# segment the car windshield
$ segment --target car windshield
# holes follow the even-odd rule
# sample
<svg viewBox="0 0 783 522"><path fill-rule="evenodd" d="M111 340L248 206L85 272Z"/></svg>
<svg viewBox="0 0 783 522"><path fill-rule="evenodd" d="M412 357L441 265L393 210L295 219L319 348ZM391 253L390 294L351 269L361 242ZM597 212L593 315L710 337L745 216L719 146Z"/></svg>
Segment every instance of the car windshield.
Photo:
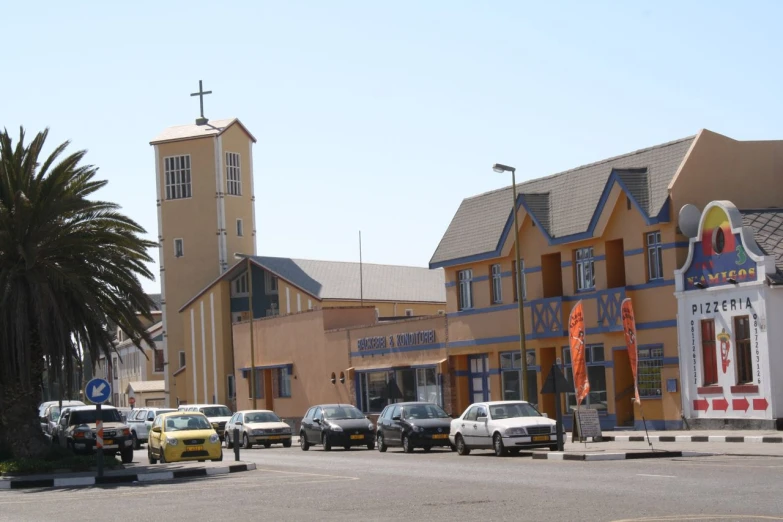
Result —
<svg viewBox="0 0 783 522"><path fill-rule="evenodd" d="M69 421L71 425L89 424L97 422L97 409L92 409L90 410L76 411L72 413ZM114 409L101 409L101 420L105 422L122 422L122 419L118 410Z"/></svg>
<svg viewBox="0 0 783 522"><path fill-rule="evenodd" d="M156 417L164 413L174 412L178 410L172 409L162 409L154 412L154 416Z"/></svg>
<svg viewBox="0 0 783 522"><path fill-rule="evenodd" d="M211 429L211 426L206 418L200 415L176 415L174 416L170 416L165 419L165 431L169 432L178 431L198 430Z"/></svg>
<svg viewBox="0 0 783 522"><path fill-rule="evenodd" d="M339 406L323 407L324 415L325 417L332 420L359 419L365 418L365 415L361 411L354 407L346 406L347 407Z"/></svg>
<svg viewBox="0 0 783 522"><path fill-rule="evenodd" d="M227 407L223 406L216 406L214 407L210 407L200 408L199 411L208 417L229 417L233 414Z"/></svg>
<svg viewBox="0 0 783 522"><path fill-rule="evenodd" d="M447 418L450 416L440 407L434 404L416 404L418 405L405 406L403 410L405 418L410 419L424 419Z"/></svg>
<svg viewBox="0 0 783 522"><path fill-rule="evenodd" d="M537 410L528 403L520 402L500 405L490 406L490 412L492 419L502 419L524 417L537 417L542 415Z"/></svg>
<svg viewBox="0 0 783 522"><path fill-rule="evenodd" d="M276 422L280 422L280 418L275 414L271 412L258 412L256 413L249 413L245 415L245 421L248 423L259 423Z"/></svg>

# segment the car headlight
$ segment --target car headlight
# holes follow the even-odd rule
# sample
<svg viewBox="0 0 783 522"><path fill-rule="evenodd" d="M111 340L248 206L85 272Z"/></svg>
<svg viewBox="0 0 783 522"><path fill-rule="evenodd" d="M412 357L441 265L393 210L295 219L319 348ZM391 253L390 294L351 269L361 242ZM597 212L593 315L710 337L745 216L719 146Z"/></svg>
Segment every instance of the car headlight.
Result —
<svg viewBox="0 0 783 522"><path fill-rule="evenodd" d="M334 424L330 424L330 426L329 426L332 431L338 432L342 432L344 430L338 425Z"/></svg>
<svg viewBox="0 0 783 522"><path fill-rule="evenodd" d="M253 435L262 435L264 434L264 430L260 429L255 429L250 433Z"/></svg>
<svg viewBox="0 0 783 522"><path fill-rule="evenodd" d="M214 429L218 429L219 427L219 423L215 422L212 422L211 425Z"/></svg>
<svg viewBox="0 0 783 522"><path fill-rule="evenodd" d="M292 429L290 428L284 428L283 433L290 434L292 433Z"/></svg>
<svg viewBox="0 0 783 522"><path fill-rule="evenodd" d="M167 445L176 446L178 443L178 439L170 437L167 437L166 440Z"/></svg>
<svg viewBox="0 0 783 522"><path fill-rule="evenodd" d="M517 427L513 428L507 428L504 432L506 436L518 436L525 435L527 434L525 428Z"/></svg>
<svg viewBox="0 0 783 522"><path fill-rule="evenodd" d="M369 425L368 423L368 430L372 431L374 430L374 426L371 422Z"/></svg>
<svg viewBox="0 0 783 522"><path fill-rule="evenodd" d="M215 433L215 434L210 435L209 441L211 442L209 443L218 443L220 439L218 434Z"/></svg>
<svg viewBox="0 0 783 522"><path fill-rule="evenodd" d="M557 425L555 424L554 423L551 427L551 433L557 433Z"/></svg>
<svg viewBox="0 0 783 522"><path fill-rule="evenodd" d="M423 430L424 429L420 426L416 425L411 425L414 432L422 432Z"/></svg>

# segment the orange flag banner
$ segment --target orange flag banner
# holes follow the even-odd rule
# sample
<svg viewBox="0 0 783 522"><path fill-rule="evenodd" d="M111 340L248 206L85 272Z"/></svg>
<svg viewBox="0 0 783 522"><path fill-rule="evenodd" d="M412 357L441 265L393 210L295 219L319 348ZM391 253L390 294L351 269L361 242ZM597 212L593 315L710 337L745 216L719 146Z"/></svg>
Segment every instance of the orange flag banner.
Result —
<svg viewBox="0 0 783 522"><path fill-rule="evenodd" d="M590 392L590 386L587 371L585 356L585 344L584 319L582 301L580 300L574 307L571 312L569 318L569 336L572 366L577 403L577 409Z"/></svg>
<svg viewBox="0 0 783 522"><path fill-rule="evenodd" d="M638 355L636 331L635 318L633 310L631 298L627 298L622 301L621 310L624 331L629 359L633 377L635 395L634 399L637 404L640 404L637 375L638 363Z"/></svg>

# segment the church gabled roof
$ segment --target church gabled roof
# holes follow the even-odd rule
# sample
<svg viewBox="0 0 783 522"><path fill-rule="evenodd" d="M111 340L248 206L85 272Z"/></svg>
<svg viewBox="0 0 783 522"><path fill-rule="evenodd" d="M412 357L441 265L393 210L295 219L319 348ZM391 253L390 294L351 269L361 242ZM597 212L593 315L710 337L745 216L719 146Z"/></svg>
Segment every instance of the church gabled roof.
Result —
<svg viewBox="0 0 783 522"><path fill-rule="evenodd" d="M239 125L255 144L256 140L255 138L238 118L228 118L230 119L210 120L205 125L189 124L170 127L166 129L155 137L150 143L152 145L169 142L188 140L221 135L235 123Z"/></svg>

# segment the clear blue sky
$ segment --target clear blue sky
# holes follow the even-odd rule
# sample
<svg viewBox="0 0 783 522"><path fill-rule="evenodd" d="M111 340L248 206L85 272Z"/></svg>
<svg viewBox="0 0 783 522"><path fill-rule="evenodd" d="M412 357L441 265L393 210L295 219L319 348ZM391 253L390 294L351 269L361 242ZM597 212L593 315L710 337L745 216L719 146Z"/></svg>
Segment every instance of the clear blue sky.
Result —
<svg viewBox="0 0 783 522"><path fill-rule="evenodd" d="M101 197L118 202L155 237L157 232L152 137L167 126L189 123L198 115L198 99L189 97L201 78L214 93L206 98L206 115L212 118L239 117L259 139L254 151L258 247L263 255L340 260L358 260L358 229L362 229L365 262L426 265L463 198L510 184L510 179L491 170L494 161L515 165L523 181L710 129L738 139L781 139L783 122L780 24L783 2L676 2L509 2L413 1L213 2L184 2L50 2L40 6L18 1L3 7L0 29L5 44L0 92L0 125L14 131L22 124L31 132L50 126L51 145L70 139L110 182ZM144 282L148 291L158 291L158 282Z"/></svg>

